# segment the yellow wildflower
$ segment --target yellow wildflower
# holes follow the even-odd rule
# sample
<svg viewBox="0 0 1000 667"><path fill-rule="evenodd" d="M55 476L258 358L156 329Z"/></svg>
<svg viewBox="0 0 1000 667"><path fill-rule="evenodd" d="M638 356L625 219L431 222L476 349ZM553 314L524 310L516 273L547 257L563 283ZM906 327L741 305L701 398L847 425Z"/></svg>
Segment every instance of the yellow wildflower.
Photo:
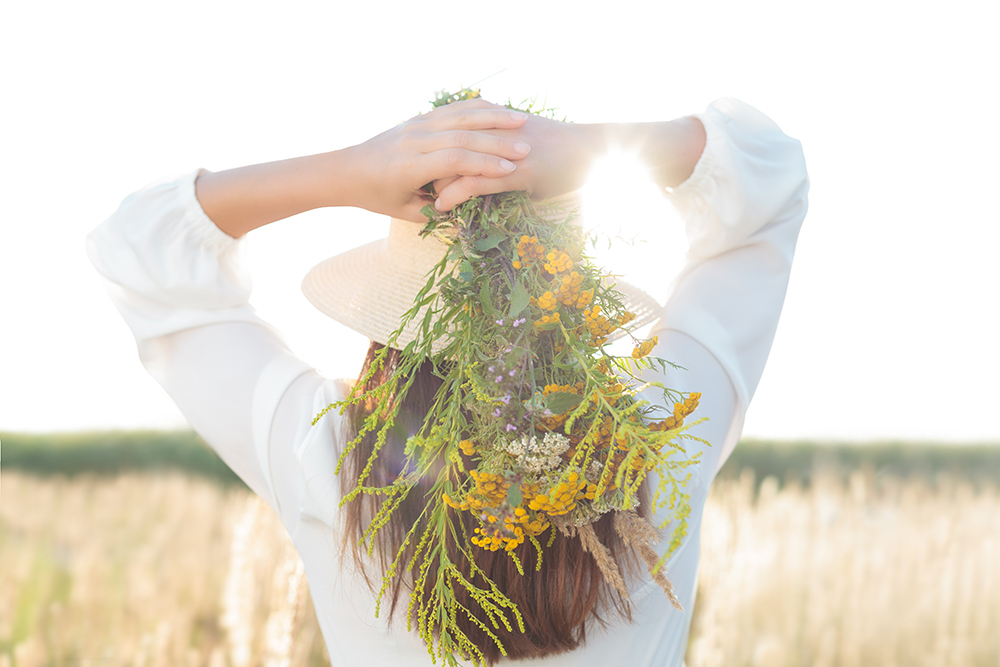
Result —
<svg viewBox="0 0 1000 667"><path fill-rule="evenodd" d="M559 312L555 312L550 315L546 315L533 323L538 329L546 325L554 324L560 321L560 316Z"/></svg>
<svg viewBox="0 0 1000 667"><path fill-rule="evenodd" d="M539 244L536 236L528 237L527 235L523 235L518 242L517 251L520 261L515 262L515 268L521 268L522 265L542 260L546 255L544 246Z"/></svg>
<svg viewBox="0 0 1000 667"><path fill-rule="evenodd" d="M568 254L560 250L554 250L546 255L546 262L543 267L547 272L553 275L569 270L573 266L573 262L570 258Z"/></svg>
<svg viewBox="0 0 1000 667"><path fill-rule="evenodd" d="M551 291L545 291L538 300L538 306L544 310L553 310L558 306L556 299Z"/></svg>
<svg viewBox="0 0 1000 667"><path fill-rule="evenodd" d="M632 357L635 359L639 359L647 356L658 342L658 336L655 336L651 339L649 339L636 346L632 352Z"/></svg>

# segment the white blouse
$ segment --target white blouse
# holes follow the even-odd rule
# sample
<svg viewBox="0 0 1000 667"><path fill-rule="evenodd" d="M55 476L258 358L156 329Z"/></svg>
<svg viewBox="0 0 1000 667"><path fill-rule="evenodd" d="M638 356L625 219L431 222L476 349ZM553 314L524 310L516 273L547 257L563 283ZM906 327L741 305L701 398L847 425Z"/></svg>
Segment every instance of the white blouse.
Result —
<svg viewBox="0 0 1000 667"><path fill-rule="evenodd" d="M105 280L108 291L136 338L142 363L172 397L198 433L248 485L278 512L304 562L316 611L333 664L390 664L400 667L427 667L430 658L417 635L375 617L373 594L338 557L342 535L338 522L339 480L334 475L342 419L333 411L313 428L309 422L324 406L345 396L345 383L325 378L291 354L278 333L258 317L250 304L250 279L243 262L245 240L226 236L205 214L194 194L195 173L150 185L126 198L116 213L88 235L88 256ZM702 511L714 475L737 443L748 404L760 379L782 307L797 236L807 208L808 179L800 143L784 134L767 116L737 100L722 98L698 116L707 131L707 145L691 177L668 195L685 220L690 246L686 262L651 333L660 336L655 354L691 370L648 375L675 389L704 393L697 415L710 418L690 431L713 444L708 448L693 442L690 452L703 451L688 487L692 504L688 536L666 567L686 611L676 612L656 586L645 580L633 584L634 620L588 628L586 645L569 654L524 663L550 666L627 664L634 667L682 664L695 597ZM646 398L658 403L662 397L652 391Z"/></svg>

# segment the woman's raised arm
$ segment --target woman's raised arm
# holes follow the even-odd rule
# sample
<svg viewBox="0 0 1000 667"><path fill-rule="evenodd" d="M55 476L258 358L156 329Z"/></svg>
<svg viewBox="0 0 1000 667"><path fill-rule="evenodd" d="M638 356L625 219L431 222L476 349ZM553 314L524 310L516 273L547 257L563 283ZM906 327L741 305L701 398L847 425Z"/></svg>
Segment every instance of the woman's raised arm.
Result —
<svg viewBox="0 0 1000 667"><path fill-rule="evenodd" d="M530 116L524 126L515 130L498 130L490 133L503 137L518 138L532 146L531 154L519 163L516 171L494 179L486 175L468 175L437 181L435 185L440 195L436 205L439 210L446 211L471 197L500 191L525 190L537 201L570 192L582 187L595 161L615 148L634 151L649 168L653 178L661 187L672 188L686 180L694 170L706 143L705 129L696 117L685 117L670 121L649 123L620 123L578 124L561 122L537 116Z"/></svg>
<svg viewBox="0 0 1000 667"><path fill-rule="evenodd" d="M203 172L196 182L197 197L206 214L227 234L236 238L255 228L317 207L352 206L412 221L423 221L420 210L431 201L422 186L441 178L458 175L500 178L516 171L515 161L525 157L531 148L523 139L484 133L486 129L514 130L524 125L527 115L479 100L470 100L451 104L413 118L357 146L331 152L239 168L216 173Z"/></svg>

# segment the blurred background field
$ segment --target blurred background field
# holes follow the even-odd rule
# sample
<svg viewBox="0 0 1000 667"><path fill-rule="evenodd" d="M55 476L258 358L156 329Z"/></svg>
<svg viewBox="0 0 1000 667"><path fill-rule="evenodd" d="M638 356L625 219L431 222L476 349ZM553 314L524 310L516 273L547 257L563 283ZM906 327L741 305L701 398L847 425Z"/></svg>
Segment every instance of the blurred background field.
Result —
<svg viewBox="0 0 1000 667"><path fill-rule="evenodd" d="M890 443L867 445L742 442L715 482L704 518L700 585L687 658L688 667L827 665L1000 665L1000 447ZM329 665L308 597L300 562L273 514L190 432L117 432L51 436L0 434L0 667L47 665Z"/></svg>

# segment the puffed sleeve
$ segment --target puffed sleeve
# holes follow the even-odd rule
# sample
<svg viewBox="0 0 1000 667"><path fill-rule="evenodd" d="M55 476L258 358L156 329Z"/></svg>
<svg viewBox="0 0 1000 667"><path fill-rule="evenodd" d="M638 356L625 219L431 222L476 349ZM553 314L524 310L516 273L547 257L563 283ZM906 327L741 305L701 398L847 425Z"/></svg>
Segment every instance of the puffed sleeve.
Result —
<svg viewBox="0 0 1000 667"><path fill-rule="evenodd" d="M784 300L799 230L806 213L809 182L800 142L784 134L767 116L739 100L723 99L712 103L704 114L697 115L706 129L707 145L690 178L668 194L685 221L689 250L685 265L673 284L662 317L652 333L681 335L703 347L725 372L735 393L736 406L719 460L720 467L738 440L744 414L758 384L771 347Z"/></svg>
<svg viewBox="0 0 1000 667"><path fill-rule="evenodd" d="M111 298L135 336L141 362L170 395L198 433L254 491L277 509L277 502L268 449L274 415L285 389L296 379L312 369L292 355L276 331L259 318L249 303L251 280L243 264L245 240L229 237L206 216L195 195L195 181L200 171L153 184L127 197L116 212L87 237L87 252L103 279Z"/></svg>

